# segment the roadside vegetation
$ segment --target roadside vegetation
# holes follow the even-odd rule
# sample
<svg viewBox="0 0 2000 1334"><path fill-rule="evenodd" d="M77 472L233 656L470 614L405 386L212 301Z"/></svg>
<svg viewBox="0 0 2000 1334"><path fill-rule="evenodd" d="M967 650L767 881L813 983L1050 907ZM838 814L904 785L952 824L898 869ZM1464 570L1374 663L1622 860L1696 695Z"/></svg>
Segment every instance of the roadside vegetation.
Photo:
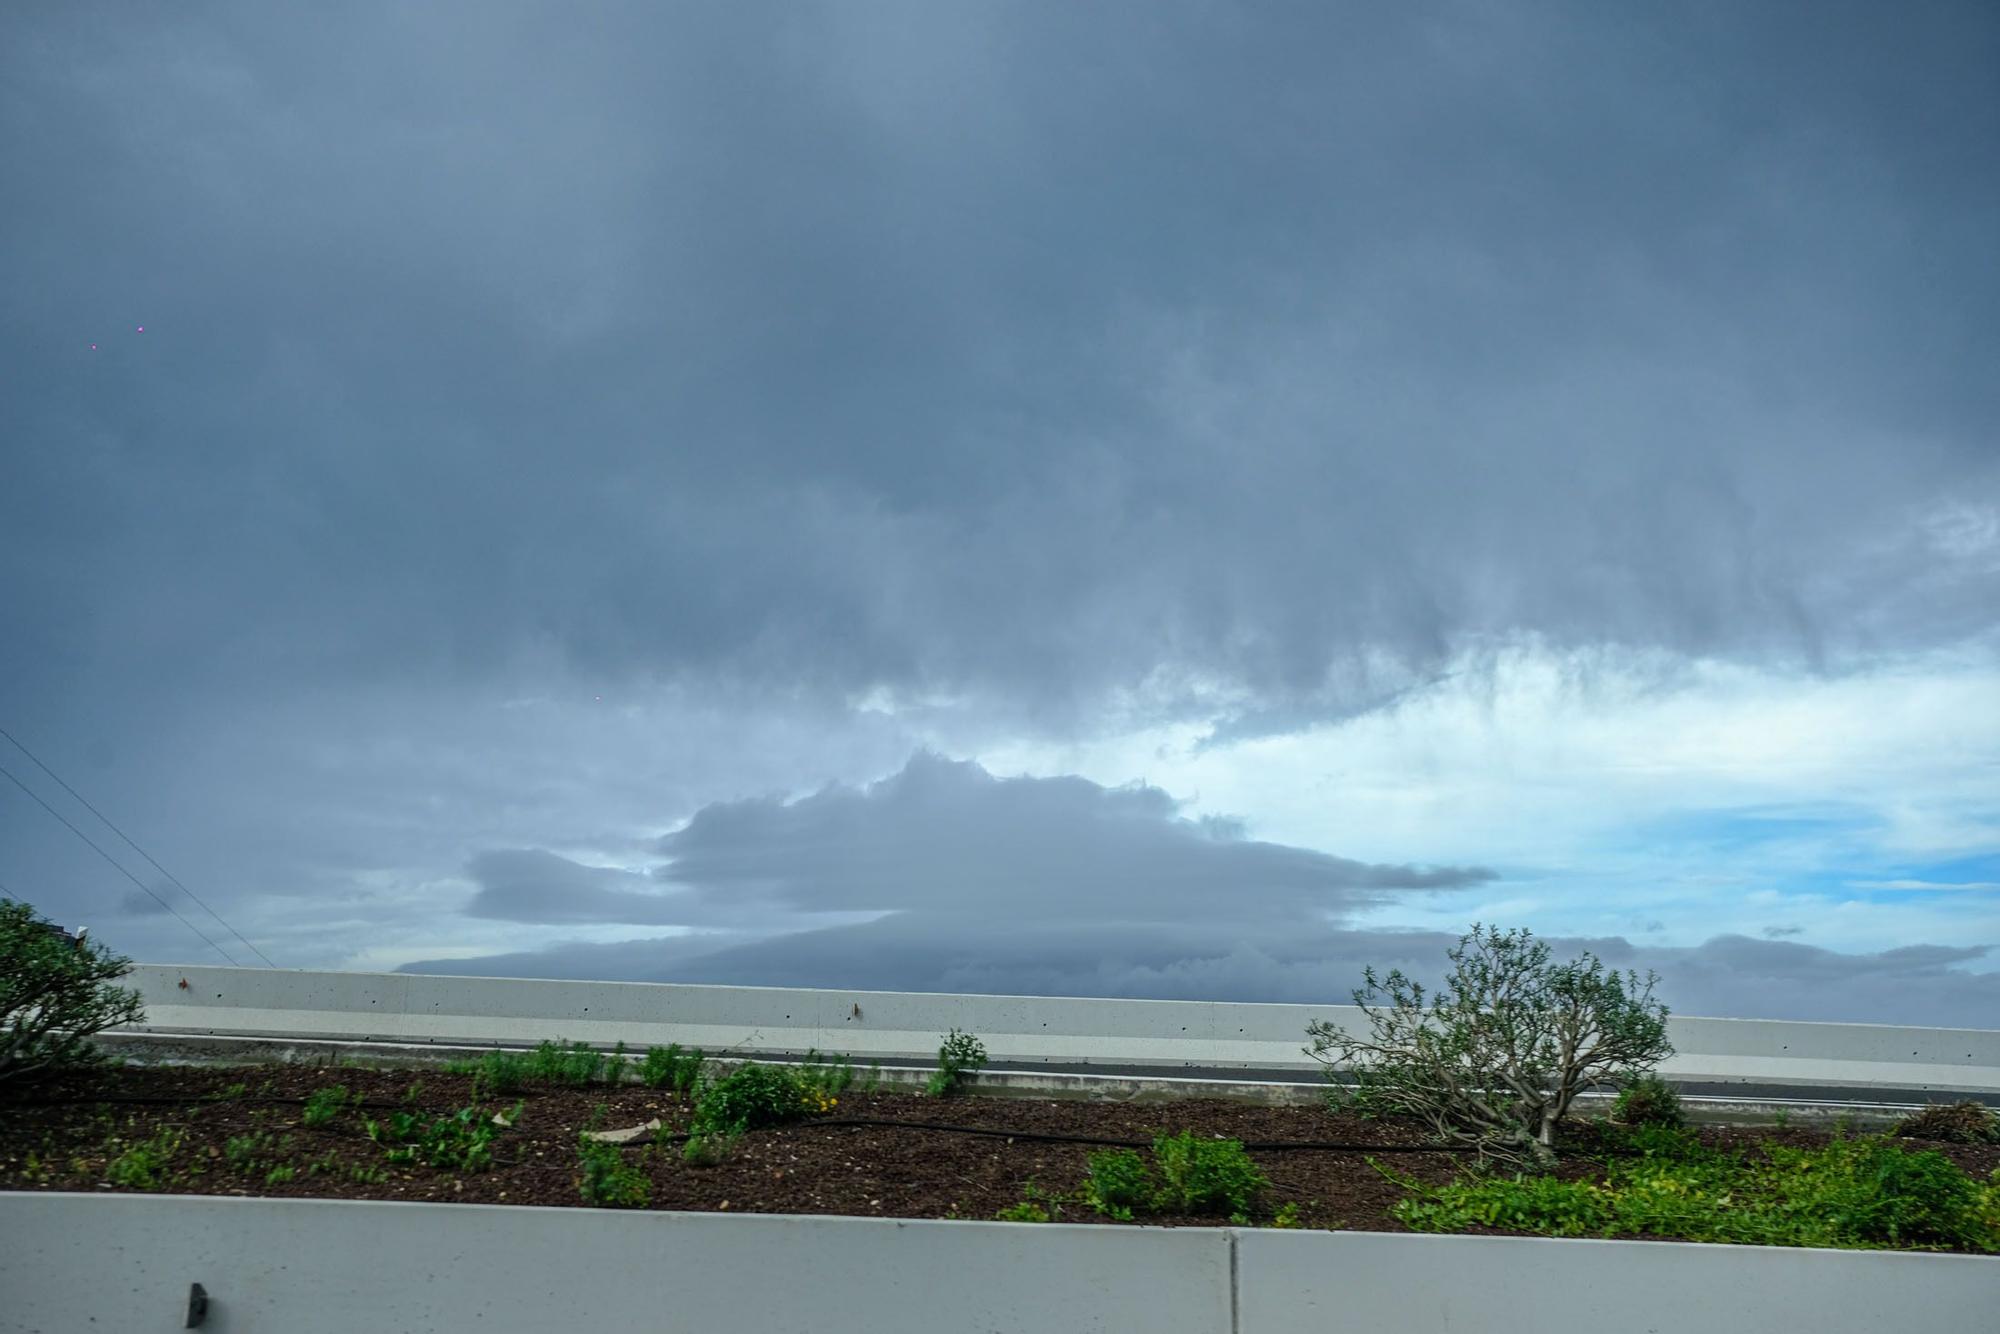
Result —
<svg viewBox="0 0 2000 1334"><path fill-rule="evenodd" d="M1452 954L1453 971L1434 997L1398 974L1367 975L1361 1033L1316 1023L1308 1033L1333 1082L1327 1109L1193 1101L1141 1104L953 1097L987 1058L976 1034L947 1032L923 1095L879 1092L842 1056L814 1052L789 1065L718 1061L676 1046L602 1052L574 1042L490 1052L418 1079L386 1070L276 1066L215 1070L63 1065L58 1081L0 1085L0 1189L172 1191L958 1218L1477 1232L2000 1253L2000 1116L1973 1101L1925 1107L1883 1134L1691 1125L1676 1089L1654 1072L1669 1050L1651 979L1613 973L1588 955L1563 963L1526 933L1474 929ZM1588 1090L1617 1094L1609 1105L1577 1101Z"/></svg>
<svg viewBox="0 0 2000 1334"><path fill-rule="evenodd" d="M1935 1150L1911 1150L1887 1136L1837 1137L1820 1147L1769 1145L1753 1151L1712 1148L1689 1130L1644 1126L1612 1137L1616 1146L1597 1173L1571 1180L1545 1175L1467 1175L1442 1186L1403 1181L1410 1194L1396 1209L1397 1218L1419 1231L1503 1230L1559 1237L1649 1237L1696 1241L1811 1247L2000 1250L2000 1172L1981 1182Z"/></svg>
<svg viewBox="0 0 2000 1334"><path fill-rule="evenodd" d="M950 1096L960 1091L968 1075L984 1067L987 1060L987 1052L982 1042L975 1036L953 1028L943 1039L938 1051L938 1067L927 1082L926 1091L933 1097Z"/></svg>
<svg viewBox="0 0 2000 1334"><path fill-rule="evenodd" d="M100 1063L103 1057L90 1043L92 1036L109 1028L142 1021L143 1009L138 992L113 984L130 969L130 960L112 953L97 942L71 936L37 914L28 904L0 897L0 1086L42 1078Z"/></svg>
<svg viewBox="0 0 2000 1334"><path fill-rule="evenodd" d="M1357 1034L1324 1020L1309 1024L1307 1054L1327 1066L1332 1106L1367 1116L1407 1116L1424 1123L1441 1143L1470 1147L1483 1160L1544 1170L1555 1162L1557 1133L1581 1094L1594 1088L1636 1084L1673 1052L1666 1033L1667 1007L1652 996L1657 977L1612 970L1587 951L1572 961L1555 962L1549 945L1526 931L1476 926L1447 953L1453 967L1435 994L1397 969L1380 976L1371 966L1352 998L1367 1026Z"/></svg>

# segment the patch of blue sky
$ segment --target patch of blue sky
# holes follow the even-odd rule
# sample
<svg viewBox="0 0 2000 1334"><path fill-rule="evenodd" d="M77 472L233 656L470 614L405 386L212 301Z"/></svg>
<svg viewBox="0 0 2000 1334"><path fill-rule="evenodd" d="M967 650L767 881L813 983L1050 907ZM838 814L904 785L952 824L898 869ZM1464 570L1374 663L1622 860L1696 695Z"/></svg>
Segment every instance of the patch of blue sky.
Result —
<svg viewBox="0 0 2000 1334"><path fill-rule="evenodd" d="M1622 935L1635 941L1690 944L1724 933L1805 940L1850 949L1916 942L1929 930L1953 939L1968 931L1982 940L2000 936L2000 856L1985 854L1944 859L1915 858L1896 844L1893 822L1866 806L1831 802L1691 809L1602 830L1573 856L1526 867L1501 866L1498 882L1362 915L1368 925L1418 921L1436 927L1467 916L1519 922L1549 933ZM1987 890L1927 888L1948 885L1997 885Z"/></svg>
<svg viewBox="0 0 2000 1334"><path fill-rule="evenodd" d="M1851 875L1846 882L1848 888L1875 901L1892 901L1917 895L1974 894L1989 896L2000 905L2000 851L1935 861L1902 863L1864 875Z"/></svg>
<svg viewBox="0 0 2000 1334"><path fill-rule="evenodd" d="M1641 848L1670 853L1698 852L1707 855L1757 855L1791 850L1825 852L1836 848L1852 853L1874 845L1889 826L1881 814L1859 806L1831 803L1804 807L1792 805L1724 808L1682 811L1615 830L1610 841L1627 849Z"/></svg>

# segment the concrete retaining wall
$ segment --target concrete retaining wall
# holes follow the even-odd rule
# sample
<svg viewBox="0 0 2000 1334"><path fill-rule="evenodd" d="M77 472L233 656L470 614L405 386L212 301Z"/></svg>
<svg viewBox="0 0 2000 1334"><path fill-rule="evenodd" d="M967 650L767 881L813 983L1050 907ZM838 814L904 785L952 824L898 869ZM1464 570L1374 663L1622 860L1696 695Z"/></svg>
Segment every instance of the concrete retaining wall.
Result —
<svg viewBox="0 0 2000 1334"><path fill-rule="evenodd" d="M938 1222L206 1197L0 1193L0 1330L56 1334L95 1328L133 1334L181 1329L190 1283L201 1282L212 1301L205 1329L220 1334L347 1334L351 1331L759 1330L760 1334L933 1334L938 1330L1192 1334L1441 1334L1445 1331L1655 1330L1667 1334L1768 1334L1769 1330L1963 1332L1986 1327L2000 1295L2000 1259L1647 1243Z"/></svg>
<svg viewBox="0 0 2000 1334"><path fill-rule="evenodd" d="M1441 1334L1445 1331L1546 1334L1556 1331L1655 1331L1662 1334L1754 1334L1904 1331L1908 1334L1958 1334L1989 1325L2000 1304L2000 1258L1641 1242L1244 1231L1238 1235L1238 1334L1329 1334L1347 1330L1386 1334Z"/></svg>
<svg viewBox="0 0 2000 1334"><path fill-rule="evenodd" d="M1317 1017L1356 1026L1359 1013L1349 1006L1052 998L534 980L144 965L129 979L146 997L149 1030L409 1042L524 1045L551 1038L639 1048L671 1042L745 1056L818 1050L849 1054L861 1062L933 1059L939 1035L953 1026L980 1035L995 1064L1317 1074L1318 1067L1301 1052L1306 1022ZM2000 1031L1676 1017L1670 1022L1677 1053L1662 1072L1688 1082L1905 1089L1986 1094L2000 1092Z"/></svg>

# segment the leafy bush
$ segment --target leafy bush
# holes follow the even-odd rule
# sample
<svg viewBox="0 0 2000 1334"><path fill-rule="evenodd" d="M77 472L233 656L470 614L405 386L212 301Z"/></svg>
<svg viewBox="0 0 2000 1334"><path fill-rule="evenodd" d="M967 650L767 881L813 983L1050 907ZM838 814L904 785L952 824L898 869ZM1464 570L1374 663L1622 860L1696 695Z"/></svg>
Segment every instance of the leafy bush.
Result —
<svg viewBox="0 0 2000 1334"><path fill-rule="evenodd" d="M1949 1104L1933 1104L1903 1119L1894 1129L1894 1134L1902 1137L1944 1141L1965 1144L2000 1143L2000 1116L1980 1103L1967 1100Z"/></svg>
<svg viewBox="0 0 2000 1334"><path fill-rule="evenodd" d="M1185 1131L1178 1136L1157 1136L1152 1147L1162 1184L1157 1196L1158 1208L1174 1212L1221 1215L1247 1220L1258 1194L1270 1183L1248 1156L1239 1140L1227 1139L1204 1139Z"/></svg>
<svg viewBox="0 0 2000 1334"><path fill-rule="evenodd" d="M621 1151L615 1145L591 1139L585 1134L579 1136L579 1150L582 1170L578 1182L580 1194L585 1203L593 1206L619 1208L643 1208L651 1202L651 1182L642 1170L626 1162Z"/></svg>
<svg viewBox="0 0 2000 1334"><path fill-rule="evenodd" d="M101 1059L88 1038L106 1029L144 1019L139 992L109 984L129 970L130 962L93 941L80 941L65 935L23 903L0 897L0 1081L29 1078Z"/></svg>
<svg viewBox="0 0 2000 1334"><path fill-rule="evenodd" d="M939 1067L927 1081L926 1090L932 1096L948 1096L958 1089L966 1075L984 1067L988 1054L977 1036L952 1028L944 1038L938 1052Z"/></svg>
<svg viewBox="0 0 2000 1334"><path fill-rule="evenodd" d="M1131 1221L1136 1211L1143 1211L1153 1206L1158 1189L1152 1174L1139 1154L1129 1148L1090 1153L1088 1177L1083 1189L1084 1201L1101 1214L1122 1221Z"/></svg>
<svg viewBox="0 0 2000 1334"><path fill-rule="evenodd" d="M183 1136L180 1131L166 1127L147 1140L132 1145L106 1165L106 1178L114 1184L140 1190L157 1190L164 1184L163 1175L182 1144Z"/></svg>
<svg viewBox="0 0 2000 1334"><path fill-rule="evenodd" d="M252 1134L233 1136L226 1142L223 1154L224 1161L234 1170L246 1173L265 1173L274 1170L281 1160L292 1152L293 1142L290 1136L280 1139L267 1132L258 1132Z"/></svg>
<svg viewBox="0 0 2000 1334"><path fill-rule="evenodd" d="M690 1128L699 1134L719 1130L739 1132L782 1124L799 1118L805 1112L801 1083L794 1072L773 1064L746 1063L702 1091Z"/></svg>
<svg viewBox="0 0 2000 1334"><path fill-rule="evenodd" d="M1056 1221L1061 1218L1065 1204L1073 1198L1044 1188L1032 1177L1024 1184L1022 1200L994 1215L997 1221L1044 1223Z"/></svg>
<svg viewBox="0 0 2000 1334"><path fill-rule="evenodd" d="M1035 1201L1025 1200L1001 1209L995 1216L996 1221L1003 1221L1029 1223L1047 1223L1053 1220L1045 1205Z"/></svg>
<svg viewBox="0 0 2000 1334"><path fill-rule="evenodd" d="M838 1095L853 1085L855 1077L850 1061L844 1056L824 1057L815 1050L809 1052L794 1072L801 1088L801 1099L805 1110L811 1113L825 1113L838 1104Z"/></svg>
<svg viewBox="0 0 2000 1334"><path fill-rule="evenodd" d="M1327 1066L1334 1103L1370 1114L1405 1114L1423 1119L1440 1139L1476 1145L1483 1157L1546 1165L1553 1160L1554 1133L1580 1092L1603 1082L1636 1078L1673 1052L1666 1035L1667 1008L1652 997L1656 976L1609 970L1589 952L1568 963L1552 963L1549 946L1526 931L1475 927L1448 952L1453 968L1435 995L1396 969L1380 978L1371 967L1353 998L1367 1021L1368 1033L1356 1036L1325 1020L1310 1023L1307 1053ZM1343 1069L1354 1079L1350 1089L1338 1081Z"/></svg>
<svg viewBox="0 0 2000 1334"><path fill-rule="evenodd" d="M491 1116L475 1105L462 1108L457 1113L428 1119L410 1112L397 1112L382 1120L368 1119L363 1126L370 1139L387 1148L387 1161L393 1164L425 1163L434 1168L474 1172L483 1170L492 1163L491 1146L500 1128ZM517 1124L523 1106L518 1103L503 1117L508 1124Z"/></svg>
<svg viewBox="0 0 2000 1334"><path fill-rule="evenodd" d="M579 1041L567 1045L545 1040L529 1052L497 1050L487 1052L474 1063L454 1062L445 1067L452 1073L472 1073L474 1098L488 1098L516 1092L533 1083L550 1083L568 1086L584 1086L599 1082L616 1082L624 1071L622 1042L614 1054L602 1053Z"/></svg>
<svg viewBox="0 0 2000 1334"><path fill-rule="evenodd" d="M796 1071L773 1065L746 1063L725 1077L708 1085L698 1096L684 1151L685 1161L698 1164L716 1161L735 1138L747 1131L783 1124L824 1108L825 1101L812 1092Z"/></svg>
<svg viewBox="0 0 2000 1334"><path fill-rule="evenodd" d="M1826 1247L1940 1247L2000 1250L2000 1185L1978 1183L1935 1151L1911 1152L1883 1138L1839 1139L1816 1150L1768 1146L1759 1157L1706 1149L1685 1131L1656 1135L1652 1152L1611 1162L1602 1181L1559 1180L1544 1176L1469 1176L1437 1188L1403 1180L1412 1193L1394 1209L1398 1217L1417 1230L1454 1231L1480 1226L1558 1236L1644 1235L1698 1241Z"/></svg>
<svg viewBox="0 0 2000 1334"><path fill-rule="evenodd" d="M689 1135L683 1146L683 1161L692 1166L712 1166L725 1159L738 1138L737 1133L726 1131L713 1131L705 1133Z"/></svg>
<svg viewBox="0 0 2000 1334"><path fill-rule="evenodd" d="M330 1123L347 1106L350 1099L349 1091L343 1086L336 1085L314 1092L306 1101L302 1117L303 1124L308 1127L318 1127Z"/></svg>
<svg viewBox="0 0 2000 1334"><path fill-rule="evenodd" d="M1618 1095L1613 1105L1613 1119L1626 1126L1649 1126L1680 1127L1686 1122L1679 1095L1672 1085L1655 1076L1647 1075L1628 1082Z"/></svg>
<svg viewBox="0 0 2000 1334"><path fill-rule="evenodd" d="M685 1051L676 1042L663 1048L656 1046L648 1049L640 1065L640 1081L649 1087L670 1089L679 1094L690 1094L698 1085L704 1063L704 1055L700 1050Z"/></svg>

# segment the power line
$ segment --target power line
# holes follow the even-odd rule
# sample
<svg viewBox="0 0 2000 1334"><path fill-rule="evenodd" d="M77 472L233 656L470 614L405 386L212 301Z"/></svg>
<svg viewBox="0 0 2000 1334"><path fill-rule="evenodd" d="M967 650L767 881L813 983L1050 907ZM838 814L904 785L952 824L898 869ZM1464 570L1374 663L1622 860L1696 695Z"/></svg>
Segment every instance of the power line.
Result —
<svg viewBox="0 0 2000 1334"><path fill-rule="evenodd" d="M13 735L0 726L0 737L4 737L30 759L50 778L94 815L172 884L182 891L269 967L277 966L253 943L212 909L209 905L163 866L83 796L68 784Z"/></svg>
<svg viewBox="0 0 2000 1334"><path fill-rule="evenodd" d="M209 936L184 917L156 892L108 854L86 834L78 828L4 766L0 764L0 775L4 775L39 805L95 851L107 862L157 902L167 911L225 958L233 966L240 966L235 959Z"/></svg>

